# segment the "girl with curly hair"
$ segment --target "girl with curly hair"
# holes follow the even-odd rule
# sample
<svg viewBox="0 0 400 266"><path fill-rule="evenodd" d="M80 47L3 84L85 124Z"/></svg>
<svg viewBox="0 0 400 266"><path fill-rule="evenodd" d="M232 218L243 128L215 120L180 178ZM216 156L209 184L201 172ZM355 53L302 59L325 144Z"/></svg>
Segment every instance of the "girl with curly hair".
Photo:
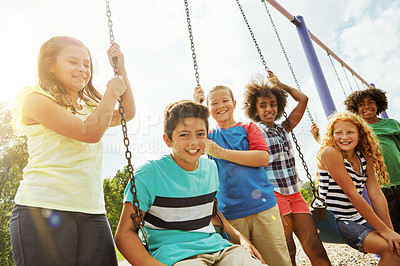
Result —
<svg viewBox="0 0 400 266"><path fill-rule="evenodd" d="M312 217L308 206L300 192L301 184L295 165L293 150L288 133L290 133L299 123L307 107L308 97L300 91L280 82L278 78L270 71L268 78L272 86L267 85L262 79L254 80L246 86L244 109L247 116L258 124L263 133L268 145L270 151L269 164L265 168L268 175L268 180L274 185L274 193L277 199L284 227L286 240L293 266L296 265L296 246L293 237L294 232L299 240L312 265L331 265L326 252L320 240ZM275 121L282 117L285 111L288 93L297 101L297 105L285 120L280 125Z"/></svg>
<svg viewBox="0 0 400 266"><path fill-rule="evenodd" d="M380 149L384 158L389 176L390 184L382 185L382 190L388 203L389 208L389 212L394 229L398 233L400 233L400 123L394 119L386 119L380 118L377 116L388 108L388 101L385 92L379 89L373 88L364 90L353 92L344 102L347 110L360 115L371 127L378 138L380 145Z"/></svg>
<svg viewBox="0 0 400 266"><path fill-rule="evenodd" d="M318 171L320 186L320 196L325 201L328 210L332 211L335 216L340 235L345 242L352 247L362 252L379 254L381 258L379 265L400 265L400 235L394 231L390 219L386 200L379 186L378 181L382 184L388 183L388 176L382 155L379 151L378 143L369 126L359 116L349 112L335 113L329 120L327 129L324 136L322 145L317 155ZM365 185L371 202L371 208L361 195Z"/></svg>

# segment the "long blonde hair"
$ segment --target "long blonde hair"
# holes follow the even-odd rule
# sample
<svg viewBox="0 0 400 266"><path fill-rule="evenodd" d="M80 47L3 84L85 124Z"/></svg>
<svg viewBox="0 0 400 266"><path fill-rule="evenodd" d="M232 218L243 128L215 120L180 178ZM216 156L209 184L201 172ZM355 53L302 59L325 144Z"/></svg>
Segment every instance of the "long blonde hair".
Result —
<svg viewBox="0 0 400 266"><path fill-rule="evenodd" d="M92 74L93 72L92 58L88 49L80 40L67 36L55 36L48 40L41 46L38 58L38 67L39 87L45 91L49 92L57 101L60 105L70 109L75 114L77 111L73 104L69 94L65 87L60 83L54 74L50 70L51 65L55 63L57 57L62 49L69 45L75 45L85 47L90 57L90 70ZM78 92L78 99L83 101L87 104L93 106L101 100L102 96L94 87L92 83L92 75L84 89Z"/></svg>
<svg viewBox="0 0 400 266"><path fill-rule="evenodd" d="M362 153L365 154L371 158L374 166L374 169L380 185L389 184L389 176L386 170L386 166L382 155L379 150L379 141L376 136L368 125L364 121L361 117L351 112L346 111L344 112L336 113L332 115L329 119L327 129L324 136L322 145L320 149L317 154L317 164L320 169L322 167L321 154L323 149L328 146L334 147L337 150L342 154L344 158L349 159L346 153L344 153L342 149L339 148L335 142L333 137L334 129L336 122L341 121L345 121L353 123L357 127L359 134L359 140L356 149Z"/></svg>

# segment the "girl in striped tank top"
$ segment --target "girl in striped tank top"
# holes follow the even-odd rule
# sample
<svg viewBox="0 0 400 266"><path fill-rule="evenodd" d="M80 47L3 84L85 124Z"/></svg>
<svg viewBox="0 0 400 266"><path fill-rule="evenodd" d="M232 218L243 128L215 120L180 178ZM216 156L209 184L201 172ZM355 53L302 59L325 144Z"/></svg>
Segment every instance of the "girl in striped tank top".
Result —
<svg viewBox="0 0 400 266"><path fill-rule="evenodd" d="M321 198L325 200L328 209L332 211L336 218L339 231L344 241L354 248L362 252L379 254L381 258L379 265L400 265L400 235L394 231L389 215L387 202L379 186L388 182L388 176L383 159L378 147L378 141L367 124L357 115L347 112L335 113L330 119L321 148L317 155ZM365 185L372 205L371 208L361 195Z"/></svg>

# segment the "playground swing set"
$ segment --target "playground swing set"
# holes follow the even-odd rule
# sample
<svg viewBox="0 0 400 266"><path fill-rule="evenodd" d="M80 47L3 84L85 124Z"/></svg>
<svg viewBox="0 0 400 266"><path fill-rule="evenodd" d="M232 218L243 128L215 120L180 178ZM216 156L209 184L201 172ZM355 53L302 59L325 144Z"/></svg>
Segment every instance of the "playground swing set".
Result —
<svg viewBox="0 0 400 266"><path fill-rule="evenodd" d="M314 49L312 45L311 39L315 41L321 48L325 50L330 61L343 92L345 96L347 96L332 59L333 56L340 63L345 75L351 91L353 91L351 84L346 72L346 68L351 73L358 90L360 89L356 81L357 77L363 86L372 87L327 47L306 28L304 20L301 16L294 17L274 0L261 0L264 6L275 33L278 41L294 80L298 90L302 91L299 84L270 12L266 4L267 1L294 24L297 28L313 77L316 86L327 117L336 110ZM344 243L339 233L333 213L327 209L326 203L320 198L318 189L314 183L309 172L308 167L295 134L291 131L292 138L298 152L311 187L314 198L311 204L312 209L311 213L316 224L321 241L328 243L336 243L340 244ZM121 123L123 134L123 140L126 148L125 155L133 199L133 205L135 213L130 216L132 220L142 237L144 246L148 251L148 238L144 228L145 221L139 206L133 171L133 167L131 162L132 154L129 149L129 139L127 133L126 121L124 115L123 100L121 96L118 100L119 104L119 112L121 116ZM196 84L200 87L200 78L199 74L189 10L188 0L184 0L185 9L192 55ZM242 7L239 0L235 0L242 15L248 30L251 36L262 63L267 73L271 72L266 62ZM106 13L108 20L109 33L110 41L114 41L114 36L112 27L111 12L109 5L109 0L105 0L106 4ZM227 237L223 230L223 224L221 218L218 216L221 221L222 227L216 227L216 231L226 238ZM310 122L314 125L314 120L308 107L306 109ZM114 74L118 75L117 59L114 57ZM214 211L217 215L217 202L214 203ZM287 119L287 113L283 114ZM388 117L384 113L382 117ZM314 203L318 200L318 204ZM367 197L366 194L362 196Z"/></svg>

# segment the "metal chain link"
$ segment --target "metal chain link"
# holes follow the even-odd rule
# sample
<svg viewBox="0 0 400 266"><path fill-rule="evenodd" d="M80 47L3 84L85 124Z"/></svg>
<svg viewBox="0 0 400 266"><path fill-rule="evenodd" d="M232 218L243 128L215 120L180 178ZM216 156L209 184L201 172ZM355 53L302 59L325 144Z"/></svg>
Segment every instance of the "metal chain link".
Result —
<svg viewBox="0 0 400 266"><path fill-rule="evenodd" d="M300 91L301 91L300 85L296 76L295 73L285 49L283 43L277 30L277 28L272 17L270 12L266 4L265 0L261 0L264 4L266 11L268 15L273 28L276 35L282 51L286 60L288 66L290 70L294 80L296 84L297 89ZM306 107L306 109L309 119L313 125L315 123L310 111L308 107Z"/></svg>
<svg viewBox="0 0 400 266"><path fill-rule="evenodd" d="M313 181L303 154L301 151L300 146L296 137L293 131L290 126L290 121L288 121L288 126L292 136L293 141L295 145L299 155L300 160L301 159L303 167L309 180L312 191L314 198L313 203L316 199L320 199L318 190L315 185ZM294 72L294 70L292 66L281 39L271 14L266 4L265 0L261 0L263 3L277 38L284 55L287 63L297 87L298 90L301 91L300 85ZM308 114L308 116L312 124L314 124L314 120L307 106L306 110ZM288 119L287 113L285 111L283 114L286 120L287 119Z"/></svg>
<svg viewBox="0 0 400 266"><path fill-rule="evenodd" d="M148 249L148 238L146 233L144 229L144 224L145 224L143 215L139 207L139 202L137 198L137 190L135 184L133 171L133 167L131 162L132 156L132 152L128 149L130 144L127 131L126 121L124 115L125 111L122 103L123 101L122 95L118 98L119 106L118 110L121 117L121 123L124 141L124 144L126 148L125 155L127 162L127 167L129 174L130 185L131 185L130 189L133 196L133 206L135 210L135 214L131 214L131 218L136 228L141 231L143 236L145 240L145 248ZM110 42L114 42L114 34L112 29L111 12L109 6L109 0L105 0L106 4L106 14L108 18L108 24L109 30ZM114 68L114 74L117 75L119 74L117 63L118 63L117 58L113 58ZM135 219L138 218L139 222Z"/></svg>
<svg viewBox="0 0 400 266"><path fill-rule="evenodd" d="M351 71L353 78L353 79L356 85L358 90L360 90L360 88L355 77L354 73L352 72Z"/></svg>
<svg viewBox="0 0 400 266"><path fill-rule="evenodd" d="M107 25L108 23L109 30L109 34L110 42L114 42L114 37L113 28L112 30L113 23L111 19L111 11L109 5L109 0L106 0L106 14L108 18ZM119 75L119 71L117 65L118 62L117 58L113 58L113 65L114 73L115 75Z"/></svg>
<svg viewBox="0 0 400 266"><path fill-rule="evenodd" d="M351 92L353 92L353 89L348 77L346 69L343 64L344 63L341 63L341 67L342 67L344 73L350 88Z"/></svg>
<svg viewBox="0 0 400 266"><path fill-rule="evenodd" d="M184 0L186 14L188 27L189 35L189 37L191 44L192 57L194 66L195 73L195 77L197 84L198 87L200 87L200 82L198 70L197 60L195 50L194 41L192 32L191 21L189 13L188 1L186 0Z"/></svg>
<svg viewBox="0 0 400 266"><path fill-rule="evenodd" d="M315 199L319 199L322 203L324 201L319 197L319 193L313 181L303 154L300 149L300 144L299 146L298 141L290 125L290 121L288 124L288 126L292 136L293 141L299 154L299 158L301 159L303 167L306 172L307 178L309 179L312 192L314 197L313 201L314 203ZM285 119L288 119L287 113L285 112L283 112Z"/></svg>
<svg viewBox="0 0 400 266"><path fill-rule="evenodd" d="M236 0L236 2L239 8L244 20L249 31L255 46L257 50L261 60L264 67L267 72L270 71L270 70L266 63L263 55L262 54L253 32L248 21L243 9L239 1L240 0Z"/></svg>
<svg viewBox="0 0 400 266"><path fill-rule="evenodd" d="M335 66L333 62L332 58L328 50L327 49L327 54L331 64L333 68L335 73L340 85L343 92L346 98L347 98L347 93L345 91L339 76Z"/></svg>

